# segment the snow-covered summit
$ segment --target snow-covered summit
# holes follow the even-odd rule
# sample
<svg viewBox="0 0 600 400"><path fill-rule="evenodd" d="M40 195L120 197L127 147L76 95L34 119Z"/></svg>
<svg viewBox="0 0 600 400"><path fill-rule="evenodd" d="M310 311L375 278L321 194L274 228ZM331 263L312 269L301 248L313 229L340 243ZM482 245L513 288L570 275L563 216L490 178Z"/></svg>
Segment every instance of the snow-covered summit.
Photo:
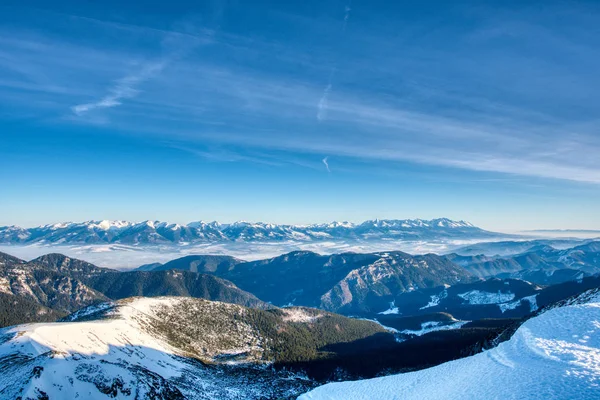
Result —
<svg viewBox="0 0 600 400"><path fill-rule="evenodd" d="M109 220L59 223L25 229L13 226L9 227L0 227L0 243L83 243L92 244L115 243L133 244L213 242L218 241L294 241L395 239L396 240L426 240L446 238L483 238L501 235L480 229L465 221L455 221L445 218L431 220L411 219L397 220L371 220L358 224L344 221L321 224L299 225L291 225L241 221L228 224L198 221L184 225L166 222L147 220L139 223Z"/></svg>

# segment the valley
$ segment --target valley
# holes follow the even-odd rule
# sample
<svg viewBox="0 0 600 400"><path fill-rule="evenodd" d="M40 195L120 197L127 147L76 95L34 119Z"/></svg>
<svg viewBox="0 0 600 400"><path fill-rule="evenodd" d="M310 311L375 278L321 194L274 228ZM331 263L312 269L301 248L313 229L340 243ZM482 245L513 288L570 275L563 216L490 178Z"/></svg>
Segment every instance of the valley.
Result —
<svg viewBox="0 0 600 400"><path fill-rule="evenodd" d="M506 242L505 247L514 246L515 253L507 255L469 255L474 246L445 255L430 254L414 255L398 251L322 255L308 251L296 251L252 262L226 255L189 255L164 262L147 263L129 271L112 270L54 252L28 261L0 253L0 321L5 328L1 330L0 365L6 374L22 376L21 380L5 382L0 397L22 396L34 398L70 396L153 398L211 399L216 398L293 398L327 382L374 378L387 375L424 370L449 361L471 357L487 349L493 349L510 339L525 321L560 303L600 286L599 242L590 241L560 250L534 241L523 252L523 242ZM307 394L308 398L323 398L321 388Z"/></svg>

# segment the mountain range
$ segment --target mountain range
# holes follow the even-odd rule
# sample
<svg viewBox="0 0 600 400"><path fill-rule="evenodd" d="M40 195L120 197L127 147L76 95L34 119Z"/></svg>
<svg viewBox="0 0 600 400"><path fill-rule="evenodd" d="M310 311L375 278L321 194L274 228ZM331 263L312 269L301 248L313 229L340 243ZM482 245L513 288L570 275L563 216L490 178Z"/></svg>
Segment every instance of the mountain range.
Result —
<svg viewBox="0 0 600 400"><path fill-rule="evenodd" d="M482 254L476 255L464 255L453 253L445 256L450 260L466 269L472 275L486 279L490 277L515 278L526 280L544 285L554 284L576 279L600 273L600 241L588 241L585 243L565 249L557 249L547 244L536 244L517 254L501 256L491 256Z"/></svg>
<svg viewBox="0 0 600 400"><path fill-rule="evenodd" d="M295 251L273 258L249 262L245 262L228 256L187 256L155 267L151 270L156 271L174 268L182 270L213 274L234 283L239 287L276 306L297 305L320 308L345 314L358 314L385 309L396 293L443 285L453 285L461 281L467 282L474 279L466 270L443 257L432 254L413 256L403 252L359 253L345 253L330 255L322 255L307 251Z"/></svg>
<svg viewBox="0 0 600 400"><path fill-rule="evenodd" d="M100 302L138 296L186 296L223 301L264 309L274 306L307 306L348 315L374 316L384 312L414 315L427 313L448 312L458 318L507 317L520 317L531 311L527 298L535 294L529 288L522 293L513 286L520 282L530 282L523 287L531 288L581 280L600 272L600 243L591 241L569 249L558 250L546 245L536 245L524 253L508 257L446 255L411 255L403 252L349 253L323 255L307 251L296 251L267 259L247 262L230 256L210 255L187 256L162 264L158 263L141 266L139 270L123 272L99 266L59 254L48 254L27 262L0 252L0 317L2 326L37 320L53 320L83 307ZM490 304L474 304L467 293L489 294ZM21 313L10 312L14 308L19 308ZM425 307L432 302L437 306Z"/></svg>
<svg viewBox="0 0 600 400"><path fill-rule="evenodd" d="M501 384L505 398L519 398L524 394L556 394L558 382L569 379L569 393L594 399L598 343L596 337L600 281L596 280L591 291L574 290L575 298L561 297L536 313L514 323L512 328L490 329L481 324L472 326L465 324L399 341L394 330L369 320L349 318L316 309L296 307L257 309L234 304L187 297L138 297L106 302L85 307L57 322L19 325L0 330L0 398L54 399L67 398L107 399L112 398L150 399L266 399L293 398L326 382L380 376L376 380L329 384L311 391L301 399L366 398L392 398L399 393L405 398L465 398L465 387L469 388L467 398L494 398ZM483 384L472 385L473 376L481 377ZM399 375L381 376L414 370L423 371ZM478 355L484 346L497 347ZM565 367L574 374L564 375Z"/></svg>
<svg viewBox="0 0 600 400"><path fill-rule="evenodd" d="M242 221L229 224L221 224L217 222L193 222L186 225L155 221L147 221L136 223L121 221L90 221L78 223L69 222L46 225L27 229L16 226L8 226L0 227L0 243L13 244L41 243L62 244L76 243L97 244L115 243L132 245L137 244L199 243L214 242L255 242L345 240L406 240L456 238L466 237L473 238L486 238L503 236L502 234L486 231L464 221L455 221L445 218L428 220L415 219L395 220L371 220L358 224L347 222L335 222L324 224L300 225L283 225L264 223L253 223Z"/></svg>
<svg viewBox="0 0 600 400"><path fill-rule="evenodd" d="M523 322L555 305L569 305L568 298L600 287L600 274L544 287L524 280L476 276L486 268L462 266L443 255L411 255L403 252L349 253L326 255L297 250L274 258L248 262L229 256L201 255L187 256L162 264L147 264L134 271L120 272L59 254L49 254L27 261L0 252L0 323L4 326L29 323L0 329L0 398L91 398L212 399L292 398L317 386L335 380L352 380L417 370L478 353L510 338ZM589 269L597 260L598 243L590 242L569 251L535 246L529 250L554 258L559 252L563 260L574 260L573 268ZM455 261L482 261L482 256ZM488 274L498 273L494 266ZM321 393L319 388L309 396Z"/></svg>
<svg viewBox="0 0 600 400"><path fill-rule="evenodd" d="M307 251L295 251L276 257L262 260L247 262L228 256L213 256L199 255L182 257L164 264L146 265L140 267L145 270L162 270L175 269L213 274L234 283L239 287L274 305L283 306L289 304L320 308L348 315L372 314L388 309L391 302L399 301L399 296L409 293L414 296L437 287L471 284L475 287L462 291L477 290L484 292L497 292L492 283L484 285L477 281L498 278L503 282L527 281L539 285L553 285L594 275L600 272L600 261L599 242L592 241L567 249L559 250L546 245L533 244L526 252L507 257L480 255L476 256L453 254L439 256L434 254L412 255L403 252L349 253L322 255ZM513 312L499 314L499 309L495 308L494 315L509 315ZM432 294L423 294L426 300Z"/></svg>
<svg viewBox="0 0 600 400"><path fill-rule="evenodd" d="M232 283L213 275L174 270L149 272L141 271L122 272L105 268L101 268L81 260L73 259L60 254L48 254L27 262L0 252L0 326L4 326L33 321L54 320L84 307L102 302L136 296L185 296L224 301L252 307L265 309L271 306L237 287ZM15 308L22 309L20 313L15 313Z"/></svg>

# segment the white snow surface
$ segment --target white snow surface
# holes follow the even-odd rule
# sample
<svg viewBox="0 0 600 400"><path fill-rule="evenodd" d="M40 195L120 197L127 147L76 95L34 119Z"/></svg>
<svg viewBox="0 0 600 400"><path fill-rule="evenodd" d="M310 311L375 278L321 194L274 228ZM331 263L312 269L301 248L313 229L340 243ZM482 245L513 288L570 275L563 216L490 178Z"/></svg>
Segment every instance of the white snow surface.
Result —
<svg viewBox="0 0 600 400"><path fill-rule="evenodd" d="M432 295L430 296L430 300L428 304L420 308L420 310L438 306L439 305L441 300L446 298L448 295L447 290L443 290L439 295Z"/></svg>
<svg viewBox="0 0 600 400"><path fill-rule="evenodd" d="M53 354L43 362L43 372L39 378L31 381L21 394L23 398L38 398L38 391L42 389L51 399L84 397L88 398L106 398L89 382L71 378L77 375L76 369L81 367L80 359L86 359L90 369L103 369L106 376L120 375L126 382L136 380L130 370L119 365L126 359L128 366L139 366L151 369L155 373L167 378L179 375L186 369L185 365L172 356L174 352L170 346L140 329L135 317L143 314L152 304L156 304L161 299L140 299L128 307L121 307L122 318L85 322L44 323L21 325L0 331L3 334L17 334L0 345L0 358L17 352L32 357L42 357L46 354ZM10 385L0 377L0 386ZM6 378L14 380L15 376L7 376Z"/></svg>
<svg viewBox="0 0 600 400"><path fill-rule="evenodd" d="M333 383L319 387L299 397L299 400L333 399L356 400L362 399L413 400L444 399L448 400L511 399L541 400L554 399L600 399L600 296L596 296L591 303L555 308L529 320L520 327L511 339L488 351L420 371L360 381Z"/></svg>
<svg viewBox="0 0 600 400"><path fill-rule="evenodd" d="M76 317L81 318L100 310L106 318L87 321L27 324L0 329L0 400L20 398L27 399L38 399L44 393L51 399L137 399L156 398L153 387L157 390L179 389L186 399L210 400L219 399L251 399L260 398L260 393L267 389L264 375L250 382L243 376L228 375L188 358L183 350L172 347L161 334L153 329L159 311L165 307L176 307L182 302L198 300L182 297L160 297L156 298L135 298L88 308L79 313ZM229 340L220 345L217 356L235 356L246 353L253 344L251 335L237 340ZM226 307L241 308L237 305L217 302L205 302L204 306L221 308ZM213 343L214 332L207 330L205 338L199 338L199 343ZM115 387L113 393L99 391L102 386L108 390L116 382L121 382L122 388ZM284 382L295 377L291 375L279 379ZM234 361L225 361L229 366ZM38 376L32 375L37 370Z"/></svg>
<svg viewBox="0 0 600 400"><path fill-rule="evenodd" d="M399 308L395 306L395 302L394 301L390 303L390 308L382 312L377 313L379 314L384 315L396 314L399 314Z"/></svg>
<svg viewBox="0 0 600 400"><path fill-rule="evenodd" d="M413 335L420 336L424 335L428 333L443 330L447 330L458 329L470 321L460 321L456 320L449 324L445 324L439 321L432 321L421 323L421 330L405 330L399 332L407 335Z"/></svg>
<svg viewBox="0 0 600 400"><path fill-rule="evenodd" d="M521 305L523 301L528 302L530 307L530 312L534 312L538 309L536 297L538 295L533 295L529 296L507 303L497 304L503 314L505 312L508 310L512 310L515 309Z"/></svg>
<svg viewBox="0 0 600 400"><path fill-rule="evenodd" d="M470 303L468 304L475 305L496 304L510 301L514 299L515 294L510 292L508 293L503 293L499 291L496 293L481 291L477 290L473 290L465 293L459 294L457 295Z"/></svg>

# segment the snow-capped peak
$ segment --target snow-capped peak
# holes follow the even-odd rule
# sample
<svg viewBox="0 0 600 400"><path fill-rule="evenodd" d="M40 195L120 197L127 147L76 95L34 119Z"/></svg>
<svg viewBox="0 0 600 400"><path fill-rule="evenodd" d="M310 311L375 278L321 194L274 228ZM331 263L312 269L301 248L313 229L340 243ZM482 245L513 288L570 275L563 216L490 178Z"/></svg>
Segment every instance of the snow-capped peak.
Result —
<svg viewBox="0 0 600 400"><path fill-rule="evenodd" d="M118 220L114 221L110 220L104 220L100 221L91 221L87 224L88 228L93 229L98 229L106 231L113 229L120 229L126 227L128 227L132 225L130 222Z"/></svg>
<svg viewBox="0 0 600 400"><path fill-rule="evenodd" d="M16 227L0 227L0 243L30 243L34 242L57 243L83 243L92 244L115 243L157 243L180 242L191 243L201 241L279 241L288 240L299 241L361 239L380 239L399 240L449 238L500 236L490 232L484 231L465 221L455 221L445 218L432 220L410 219L399 220L381 219L369 220L359 224L352 223L347 221L305 225L291 225L257 222L239 221L229 224L199 221L183 225L172 223L148 220L137 223L118 220L114 221L110 220L90 221L79 223L66 222L41 226L36 228L24 229ZM19 234L14 233L19 229Z"/></svg>

